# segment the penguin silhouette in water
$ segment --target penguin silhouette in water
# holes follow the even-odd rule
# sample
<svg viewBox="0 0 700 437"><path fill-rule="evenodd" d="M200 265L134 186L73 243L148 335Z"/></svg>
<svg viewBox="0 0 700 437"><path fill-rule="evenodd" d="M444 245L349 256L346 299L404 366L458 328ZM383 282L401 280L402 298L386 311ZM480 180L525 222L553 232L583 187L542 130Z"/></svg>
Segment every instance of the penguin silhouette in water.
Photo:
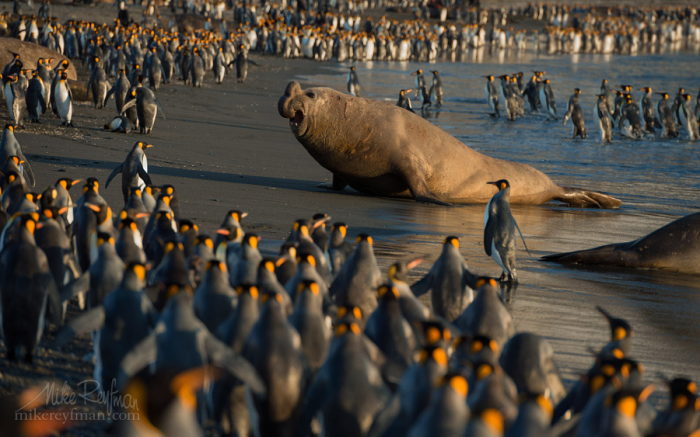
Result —
<svg viewBox="0 0 700 437"><path fill-rule="evenodd" d="M503 270L500 280L504 281L507 277L508 282L517 282L515 263L516 236L515 232L516 228L522 237L522 234L511 212L509 203L510 195L510 184L506 179L487 183L497 187L499 191L490 199L485 209L484 224L484 247L487 255L491 256ZM523 238L523 244L527 247Z"/></svg>

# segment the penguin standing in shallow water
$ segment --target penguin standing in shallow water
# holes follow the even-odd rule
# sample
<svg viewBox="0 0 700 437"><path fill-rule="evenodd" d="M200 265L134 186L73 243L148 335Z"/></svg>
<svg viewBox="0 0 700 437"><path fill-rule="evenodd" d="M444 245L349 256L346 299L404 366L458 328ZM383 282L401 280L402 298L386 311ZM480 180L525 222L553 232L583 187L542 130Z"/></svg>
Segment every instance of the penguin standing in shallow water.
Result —
<svg viewBox="0 0 700 437"><path fill-rule="evenodd" d="M361 97L361 88L359 80L354 66L349 67L350 71L348 74L347 83L348 92L355 97Z"/></svg>
<svg viewBox="0 0 700 437"><path fill-rule="evenodd" d="M515 262L516 236L515 232L516 228L520 231L510 209L510 185L506 179L487 183L497 187L499 191L490 199L485 209L484 222L484 247L487 255L491 256L502 269L501 282L507 278L508 282L517 282Z"/></svg>
<svg viewBox="0 0 700 437"><path fill-rule="evenodd" d="M679 136L676 123L672 109L668 106L669 97L668 93L655 93L661 96L661 98L657 104L657 110L656 115L663 127L663 135L668 138L675 138Z"/></svg>
<svg viewBox="0 0 700 437"><path fill-rule="evenodd" d="M599 94L598 99L593 109L595 120L601 134L601 142L612 142L612 124L608 110L607 101L605 94Z"/></svg>
<svg viewBox="0 0 700 437"><path fill-rule="evenodd" d="M497 118L500 117L499 108L499 93L494 80L494 76L490 75L488 76L484 76L487 80L485 88L485 95L489 106L492 112L491 115Z"/></svg>
<svg viewBox="0 0 700 437"><path fill-rule="evenodd" d="M411 101L408 95L406 94L413 90L409 89L410 90L403 90L400 90L399 98L397 104L397 106L401 107L410 111L413 112Z"/></svg>
<svg viewBox="0 0 700 437"><path fill-rule="evenodd" d="M573 95L569 98L568 108L567 112L564 116L564 126L570 117L572 119L573 129L573 138L580 136L583 140L587 137L583 115L583 112L578 102L578 98L581 93L581 89L576 88Z"/></svg>
<svg viewBox="0 0 700 437"><path fill-rule="evenodd" d="M415 97L418 98L420 92L420 88L425 87L425 81L422 70L420 69L410 74L416 76L415 81Z"/></svg>
<svg viewBox="0 0 700 437"><path fill-rule="evenodd" d="M644 131L650 133L655 133L654 124L655 126L654 111L651 95L652 96L652 87L639 88L646 93L640 98L639 105L641 109L644 123Z"/></svg>
<svg viewBox="0 0 700 437"><path fill-rule="evenodd" d="M434 94L435 98L436 107L441 107L442 106L444 91L443 93L443 88L440 76L438 71L431 71L432 75L433 73L432 84L429 92L431 99Z"/></svg>
<svg viewBox="0 0 700 437"><path fill-rule="evenodd" d="M557 119L556 104L552 88L549 79L545 79L543 82L543 86L540 90L540 101L545 108L549 116L555 120Z"/></svg>
<svg viewBox="0 0 700 437"><path fill-rule="evenodd" d="M694 115L691 105L691 96L688 94L683 94L683 103L680 105L679 114L681 122L687 133L689 140L694 141L700 139L700 135L698 127L698 123Z"/></svg>

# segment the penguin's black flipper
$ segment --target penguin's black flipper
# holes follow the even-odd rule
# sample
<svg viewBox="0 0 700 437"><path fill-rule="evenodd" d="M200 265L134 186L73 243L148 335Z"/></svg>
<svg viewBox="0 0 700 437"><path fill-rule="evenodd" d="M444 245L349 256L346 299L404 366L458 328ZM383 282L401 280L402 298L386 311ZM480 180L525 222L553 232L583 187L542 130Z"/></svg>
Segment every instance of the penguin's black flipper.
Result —
<svg viewBox="0 0 700 437"><path fill-rule="evenodd" d="M64 345L74 337L90 331L95 331L103 327L105 320L105 313L103 305L100 305L70 321L69 324L59 331L55 338L54 343L55 347L60 347Z"/></svg>
<svg viewBox="0 0 700 437"><path fill-rule="evenodd" d="M496 233L496 221L493 216L495 215L495 211L489 211L489 218L485 226L484 233L484 243L483 241L485 251L487 256L492 256L492 245L495 233Z"/></svg>
<svg viewBox="0 0 700 437"><path fill-rule="evenodd" d="M413 293L417 298L425 294L431 290L432 285L431 276L430 272L421 279L410 287Z"/></svg>
<svg viewBox="0 0 700 437"><path fill-rule="evenodd" d="M127 109L129 109L136 106L136 99L132 99L125 103L120 114L121 115L125 113Z"/></svg>
<svg viewBox="0 0 700 437"><path fill-rule="evenodd" d="M163 108L157 98L154 100L159 112L162 116L165 121L166 119L166 117Z"/></svg>
<svg viewBox="0 0 700 437"><path fill-rule="evenodd" d="M316 414L323 404L325 400L328 387L327 369L324 364L319 370L310 387L305 397L305 402L300 416L298 436L306 436L311 435L311 423Z"/></svg>
<svg viewBox="0 0 700 437"><path fill-rule="evenodd" d="M166 328L161 323L155 330L132 349L121 361L117 379L117 388L123 387L126 382L134 375L144 368L150 363L155 361L157 356L157 351L156 336Z"/></svg>
<svg viewBox="0 0 700 437"><path fill-rule="evenodd" d="M107 93L105 99L105 104L107 103L112 96L114 94L116 85L116 80L115 82Z"/></svg>
<svg viewBox="0 0 700 437"><path fill-rule="evenodd" d="M63 287L60 291L60 301L63 302L67 301L81 293L86 293L90 288L90 272L86 270L80 277Z"/></svg>
<svg viewBox="0 0 700 437"><path fill-rule="evenodd" d="M21 165L24 171L25 180L30 184L31 188L35 186L35 177L33 171L29 162L20 149L18 151L18 157L22 161Z"/></svg>
<svg viewBox="0 0 700 437"><path fill-rule="evenodd" d="M108 178L105 184L105 189L107 189L111 181L118 175L122 173L123 169L123 163L117 166L112 172Z"/></svg>
<svg viewBox="0 0 700 437"><path fill-rule="evenodd" d="M64 314L64 307L57 287L52 275L50 274L45 274L43 278L46 285L49 309L51 316L51 322L57 327L63 326Z"/></svg>
<svg viewBox="0 0 700 437"><path fill-rule="evenodd" d="M151 180L150 177L141 164L137 164L137 171L140 178L145 182L147 186L149 186L153 185Z"/></svg>
<svg viewBox="0 0 700 437"><path fill-rule="evenodd" d="M209 361L213 364L226 370L238 379L247 384L252 392L259 395L264 395L267 391L266 386L264 382L257 371L250 362L235 352L209 332L204 341L204 344Z"/></svg>

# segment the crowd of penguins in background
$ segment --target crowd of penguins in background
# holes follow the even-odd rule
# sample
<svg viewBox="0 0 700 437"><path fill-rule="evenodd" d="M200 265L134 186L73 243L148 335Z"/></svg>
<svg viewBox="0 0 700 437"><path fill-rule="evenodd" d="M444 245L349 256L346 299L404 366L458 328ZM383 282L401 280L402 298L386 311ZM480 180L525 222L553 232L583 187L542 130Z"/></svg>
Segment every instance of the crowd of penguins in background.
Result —
<svg viewBox="0 0 700 437"><path fill-rule="evenodd" d="M453 436L697 436L700 425L700 401L694 381L680 377L667 381L671 401L659 412L648 399L655 386L645 383L644 366L631 357L634 329L625 321L598 308L609 325L610 341L595 351L590 369L566 391L553 358L554 350L544 337L515 330L514 319L500 295L497 280L471 273L459 249L459 238L450 235L428 273L410 286L408 275L421 259L394 261L383 274L378 265L372 237L363 233L348 243L348 225L337 221L327 230L330 217L323 213L295 221L277 256L264 256L259 249L260 236L244 231L245 212L231 210L212 235L182 216L178 194L172 185L155 186L149 175L146 151L152 145L139 141L106 180L104 189L120 184L125 204L114 211L100 194L100 184L94 177L81 182L64 176L40 193L33 192L34 174L9 124L1 139L2 167L0 287L5 365L31 368L45 359L46 349L66 350L74 337L90 335L93 343L94 379L120 419L103 423L110 436L206 435ZM0 417L32 406L21 402L38 389L30 387L23 393L0 399ZM9 419L14 436L32 435L37 423ZM82 426L78 421L42 421L42 430ZM82 194L73 202L75 189L82 186ZM430 293L430 306L418 297ZM128 403L112 395L128 396Z"/></svg>
<svg viewBox="0 0 700 437"><path fill-rule="evenodd" d="M470 436L698 436L700 425L700 399L694 382L681 376L667 381L670 402L658 411L648 398L655 387L645 383L644 367L631 356L634 329L627 322L598 308L609 326L610 341L595 351L590 369L566 391L559 375L549 341L535 334L515 331L514 320L499 294L498 281L469 272L456 237L446 237L441 253L425 276L410 286L408 274L421 260L396 261L383 274L375 257L372 236L361 234L348 243L348 226L321 214L295 221L277 256L262 256L257 235L243 231L244 211L230 211L212 235L184 217L173 185L155 185L148 174L147 143L139 141L105 182L104 190L120 177L124 206L113 210L101 195L99 180L80 181L65 177L38 193L33 172L14 133L27 115L36 122L50 109L68 126L72 125L72 97L64 63L44 58L28 73L18 53L2 72L4 94L12 120L3 131L0 147L2 169L0 207L0 288L5 365L33 368L49 349L66 350L76 336L90 337L94 347L94 376L103 394L117 390L136 402L115 402L115 411L127 414L103 425L110 435L183 435ZM159 86L178 75L187 84L201 86L205 72L213 70L218 83L233 64L244 81L248 50L313 57L325 51L337 57L344 46L350 59L367 59L368 50L408 39L409 59L420 60L425 44L460 46L468 33L487 23L464 24L461 34L442 24L433 26L424 21L358 20L349 21L333 11L312 12L313 5L235 5L237 31L220 33L207 29L188 33L118 21L114 26L52 20L48 1L41 31L36 20L18 20L9 32L86 63L91 71L87 89L98 109L114 96L119 114L104 129L149 133L161 108L156 96ZM624 33L631 26L645 29L642 36L680 25L682 35L692 36L697 14L688 8L651 10L610 8L604 25L593 18L577 22L578 28ZM495 115L521 113L524 94L517 77L503 77L498 107L490 96ZM577 15L567 7L542 4L509 13L548 20L562 32ZM2 420L11 435L25 436L82 425L68 421L10 420ZM632 117L631 88L622 89L631 97L618 104L605 97L605 119L619 123ZM34 388L0 399L0 418L30 406L22 402ZM435 71L430 93L419 69L416 90L442 103L440 75ZM534 78L539 104L551 114L544 72ZM468 9L462 20L502 19L503 12ZM507 193L507 181L500 181L499 193ZM685 110L687 101L670 109ZM429 294L430 305L418 297Z"/></svg>
<svg viewBox="0 0 700 437"><path fill-rule="evenodd" d="M700 92L695 99L681 87L671 102L669 92L656 92L660 96L655 106L653 100L653 91L651 87L638 88L644 92L638 101L633 98L634 87L630 85L620 85L614 90L603 78L593 111L596 128L599 130L601 141L612 142L613 127L617 126L620 135L632 139L642 139L646 133L666 138L678 138L682 131L684 138L693 141L699 140L698 125L700 121ZM529 105L529 113L543 112L548 119L558 120L556 103L550 80L544 77L545 71L535 71L530 80L525 82L523 72L495 77L492 75L486 76L485 95L493 117L499 118L503 113L511 121L525 114L525 100ZM576 88L567 105L567 110L563 117L564 125L571 118L573 127L573 137L587 138L583 111L579 103L581 89ZM500 85L495 80L500 78Z"/></svg>

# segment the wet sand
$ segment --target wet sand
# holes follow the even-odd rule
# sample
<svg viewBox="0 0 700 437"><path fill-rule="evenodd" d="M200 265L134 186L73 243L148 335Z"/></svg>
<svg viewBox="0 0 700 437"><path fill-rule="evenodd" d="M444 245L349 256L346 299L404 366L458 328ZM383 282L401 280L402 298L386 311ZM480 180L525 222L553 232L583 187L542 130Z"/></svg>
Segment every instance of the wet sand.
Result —
<svg viewBox="0 0 700 437"><path fill-rule="evenodd" d="M183 216L198 222L200 229L213 234L227 210L240 209L250 213L243 223L245 231L262 235L261 250L273 254L286 237L293 220L322 211L350 225L349 238L364 231L375 238L377 255L383 270L393 259L424 256L426 260L411 275L414 280L425 274L440 251L444 236L459 235L462 253L475 273L498 277L500 270L482 249L484 205L442 207L401 200L368 197L349 190L339 194L316 188L318 183L331 181L331 175L313 160L291 134L287 121L278 115L276 104L289 80L300 79L304 88L315 84L308 79L328 66L311 61L251 56L260 66L251 66L246 84L238 84L229 76L218 86L209 72L201 89L186 87L179 82L164 86L157 93L168 120L157 119L152 135L108 133L100 129L116 112L113 101L103 110L95 110L90 103L80 102L75 109L74 129L60 127L60 121L50 116L39 125L30 124L16 135L35 171L39 192L62 176L84 179L93 175L103 183L113 168L120 164L135 142L143 139L156 147L148 150L149 172L155 184L173 183L177 191ZM507 299L519 331L532 331L550 339L564 377L573 380L593 363L587 348L600 348L610 335L605 321L594 309L599 304L616 316L626 318L637 332L632 355L646 366L649 382L682 374L697 380L700 376L700 292L697 277L655 272L575 268L537 261L541 255L636 239L676 218L639 209L631 211L579 210L553 205L512 207L533 256L518 248L520 286ZM34 366L6 364L4 349L0 349L0 392L13 392L42 378L57 378L75 384L91 375L92 366L80 360L91 348L86 335L60 351L52 349L49 337L42 340ZM115 210L123 204L119 182L100 192ZM624 194L625 186L591 187L617 195ZM6 105L0 105L0 118L9 121ZM556 183L574 184L564 177L555 177Z"/></svg>

